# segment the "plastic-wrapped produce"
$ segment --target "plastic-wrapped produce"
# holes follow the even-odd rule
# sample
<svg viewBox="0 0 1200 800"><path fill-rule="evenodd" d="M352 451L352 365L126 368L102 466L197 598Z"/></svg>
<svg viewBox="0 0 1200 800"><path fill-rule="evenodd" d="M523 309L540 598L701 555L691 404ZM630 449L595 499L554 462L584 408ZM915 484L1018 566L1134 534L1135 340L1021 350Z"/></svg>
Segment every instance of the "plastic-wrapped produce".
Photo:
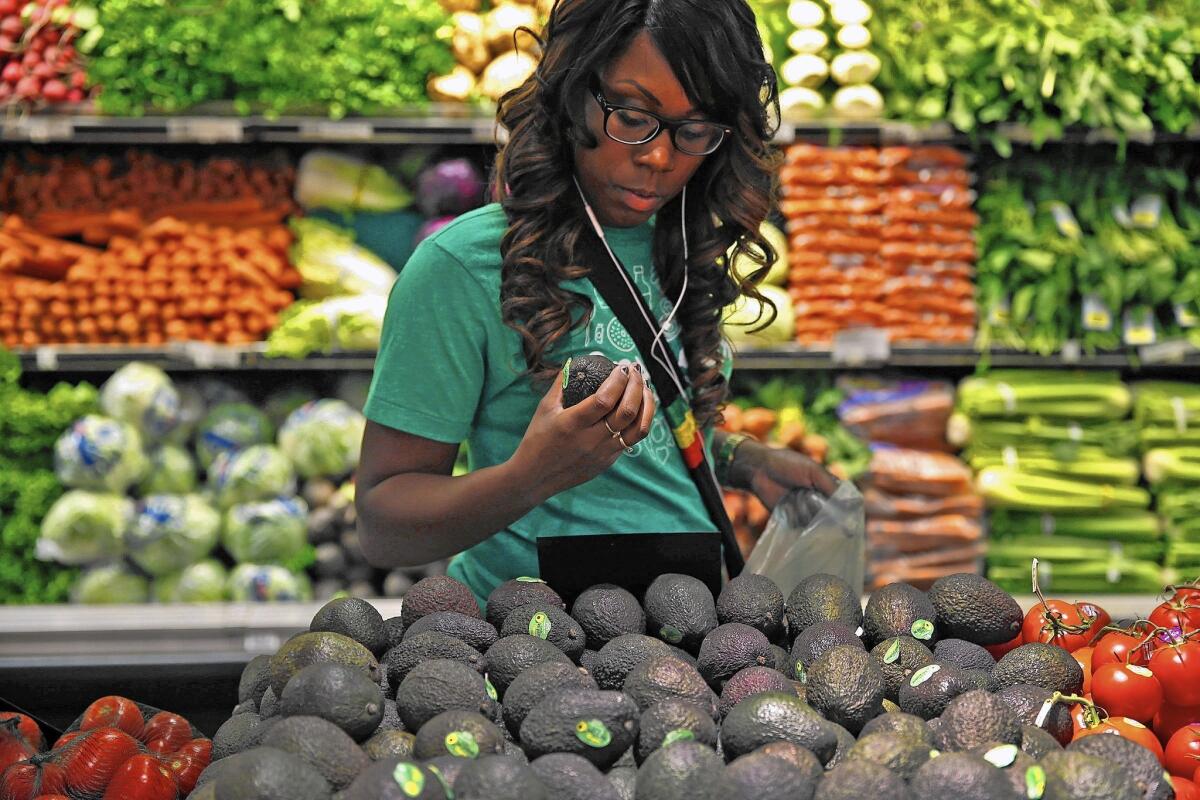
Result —
<svg viewBox="0 0 1200 800"><path fill-rule="evenodd" d="M196 434L195 447L200 463L205 469L209 469L218 456L223 453L231 454L254 445L271 443L274 435L274 428L266 414L248 403L223 403L213 408L200 424Z"/></svg>
<svg viewBox="0 0 1200 800"><path fill-rule="evenodd" d="M307 505L299 497L281 497L261 502L245 503L233 506L225 513L223 544L236 561L252 563L287 563L303 550L307 543Z"/></svg>
<svg viewBox="0 0 1200 800"><path fill-rule="evenodd" d="M123 493L147 474L149 463L142 449L142 440L136 429L121 421L97 415L88 415L77 420L55 443L55 471L63 485L72 488Z"/></svg>
<svg viewBox="0 0 1200 800"><path fill-rule="evenodd" d="M307 478L317 476L339 477L350 472L357 466L366 419L360 412L341 400L323 399L303 405L292 413L280 428L279 447L291 459L300 475Z"/></svg>
<svg viewBox="0 0 1200 800"><path fill-rule="evenodd" d="M160 494L144 498L138 505L137 510L124 538L131 560L147 572L156 576L177 571L208 556L217 544L221 521L219 513L198 495L178 495Z"/></svg>
<svg viewBox="0 0 1200 800"><path fill-rule="evenodd" d="M232 571L227 582L227 593L230 600L240 602L309 601L312 597L312 588L306 576L294 573L281 566L271 565L241 564Z"/></svg>
<svg viewBox="0 0 1200 800"><path fill-rule="evenodd" d="M138 486L138 493L144 496L155 494L187 494L193 492L197 485L197 467L195 461L185 448L174 444L164 444L148 452L149 466L148 473Z"/></svg>
<svg viewBox="0 0 1200 800"><path fill-rule="evenodd" d="M960 460L947 454L878 446L874 451L870 469L873 485L882 490L898 494L918 494L942 497L965 494L972 492L972 475L970 469Z"/></svg>
<svg viewBox="0 0 1200 800"><path fill-rule="evenodd" d="M72 601L84 604L132 604L145 603L149 598L149 581L122 564L114 563L92 567L81 574L72 590Z"/></svg>
<svg viewBox="0 0 1200 800"><path fill-rule="evenodd" d="M293 495L296 488L296 479L291 460L279 449L270 445L255 445L234 453L220 453L209 470L208 483L215 496L220 507L226 509L237 504L270 499L275 497Z"/></svg>
<svg viewBox="0 0 1200 800"><path fill-rule="evenodd" d="M274 389L263 403L262 408L276 429L283 424L290 414L305 404L319 399L312 389L305 386L291 385Z"/></svg>
<svg viewBox="0 0 1200 800"><path fill-rule="evenodd" d="M147 442L159 442L180 423L180 395L174 384L162 369L142 362L130 362L115 372L102 386L100 396L101 408L106 415L132 425L137 428Z"/></svg>
<svg viewBox="0 0 1200 800"><path fill-rule="evenodd" d="M70 565L82 565L121 555L124 549L122 536L134 514L134 503L124 496L79 490L74 490L66 493L56 501L42 521L37 548L38 557Z"/></svg>
<svg viewBox="0 0 1200 800"><path fill-rule="evenodd" d="M227 600L227 589L228 573L222 564L214 559L207 559L191 565L178 572L165 575L155 580L153 587L154 599L163 603L186 603L219 602Z"/></svg>
<svg viewBox="0 0 1200 800"><path fill-rule="evenodd" d="M954 388L948 383L919 381L881 386L878 390L853 392L838 409L839 418L851 432L867 441L885 442L912 449L946 451L950 448L946 440L947 424L954 407Z"/></svg>

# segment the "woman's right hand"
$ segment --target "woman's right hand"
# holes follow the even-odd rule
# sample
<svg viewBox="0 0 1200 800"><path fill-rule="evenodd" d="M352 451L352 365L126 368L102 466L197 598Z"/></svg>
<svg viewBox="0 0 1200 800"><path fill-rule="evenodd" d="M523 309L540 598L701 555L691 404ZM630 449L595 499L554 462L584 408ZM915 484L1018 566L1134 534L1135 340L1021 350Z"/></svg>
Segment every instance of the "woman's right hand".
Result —
<svg viewBox="0 0 1200 800"><path fill-rule="evenodd" d="M562 380L554 380L550 389L542 399L510 463L516 469L525 489L536 497L539 503L558 493L591 480L604 472L624 455L625 446L634 447L648 435L656 409L655 398L637 366L622 360L594 394L570 408L562 408Z"/></svg>

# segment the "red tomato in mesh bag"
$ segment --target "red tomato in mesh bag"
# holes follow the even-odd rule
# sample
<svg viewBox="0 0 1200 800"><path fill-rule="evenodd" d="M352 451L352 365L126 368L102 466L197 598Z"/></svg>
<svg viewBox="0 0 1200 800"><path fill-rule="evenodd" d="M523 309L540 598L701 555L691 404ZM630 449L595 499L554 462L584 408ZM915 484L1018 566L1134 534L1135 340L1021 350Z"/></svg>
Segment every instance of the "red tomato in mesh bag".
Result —
<svg viewBox="0 0 1200 800"><path fill-rule="evenodd" d="M167 711L161 711L153 716L146 723L141 738L148 750L154 753L163 754L173 753L192 740L192 732L191 727L187 720L181 716Z"/></svg>
<svg viewBox="0 0 1200 800"><path fill-rule="evenodd" d="M107 696L94 701L84 712L80 726L80 731L88 731L104 727L112 727L123 731L133 737L140 738L143 732L144 719L141 711L133 701L121 696Z"/></svg>
<svg viewBox="0 0 1200 800"><path fill-rule="evenodd" d="M103 727L89 732L75 739L57 755L56 761L65 773L67 789L72 793L98 795L103 792L120 767L131 758L141 752L141 744L124 731L110 727Z"/></svg>
<svg viewBox="0 0 1200 800"><path fill-rule="evenodd" d="M65 792L66 788L65 775L60 767L45 760L46 756L38 756L31 760L14 764L7 768L0 777L0 800L32 800L40 795Z"/></svg>
<svg viewBox="0 0 1200 800"><path fill-rule="evenodd" d="M178 787L171 771L153 754L139 754L130 758L121 765L109 783L102 800L177 800L179 793Z"/></svg>

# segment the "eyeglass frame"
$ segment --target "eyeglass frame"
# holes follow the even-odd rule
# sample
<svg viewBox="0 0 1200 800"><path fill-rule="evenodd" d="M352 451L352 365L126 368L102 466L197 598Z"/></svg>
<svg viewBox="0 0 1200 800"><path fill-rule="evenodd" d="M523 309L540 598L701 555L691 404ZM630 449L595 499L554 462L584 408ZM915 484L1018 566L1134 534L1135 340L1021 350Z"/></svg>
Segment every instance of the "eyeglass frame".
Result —
<svg viewBox="0 0 1200 800"><path fill-rule="evenodd" d="M642 108L612 103L605 98L599 86L594 84L590 88L590 92L600 107L603 114L602 129L607 137L616 142L630 146L640 146L653 141L665 129L669 134L672 145L677 151L685 155L696 157L706 156L716 152L733 132L733 128L708 120L694 119L674 120L666 118ZM645 115L655 120L658 126L647 138L636 142L627 142L617 138L608 131L608 121L615 111L627 111ZM713 126L721 131L721 137L713 148L703 153L692 153L680 147L676 139L677 132L682 127L690 124L701 124Z"/></svg>

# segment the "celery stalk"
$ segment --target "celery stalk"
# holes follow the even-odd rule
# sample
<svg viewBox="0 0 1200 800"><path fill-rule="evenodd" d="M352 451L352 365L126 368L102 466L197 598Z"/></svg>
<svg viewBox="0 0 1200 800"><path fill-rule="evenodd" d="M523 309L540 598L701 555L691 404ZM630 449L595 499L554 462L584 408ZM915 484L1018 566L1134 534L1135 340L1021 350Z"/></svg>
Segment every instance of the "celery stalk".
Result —
<svg viewBox="0 0 1200 800"><path fill-rule="evenodd" d="M1141 488L1067 480L1031 475L1006 467L991 467L983 470L977 477L977 489L990 506L1037 511L1081 511L1107 509L1144 509L1150 505L1150 494Z"/></svg>

